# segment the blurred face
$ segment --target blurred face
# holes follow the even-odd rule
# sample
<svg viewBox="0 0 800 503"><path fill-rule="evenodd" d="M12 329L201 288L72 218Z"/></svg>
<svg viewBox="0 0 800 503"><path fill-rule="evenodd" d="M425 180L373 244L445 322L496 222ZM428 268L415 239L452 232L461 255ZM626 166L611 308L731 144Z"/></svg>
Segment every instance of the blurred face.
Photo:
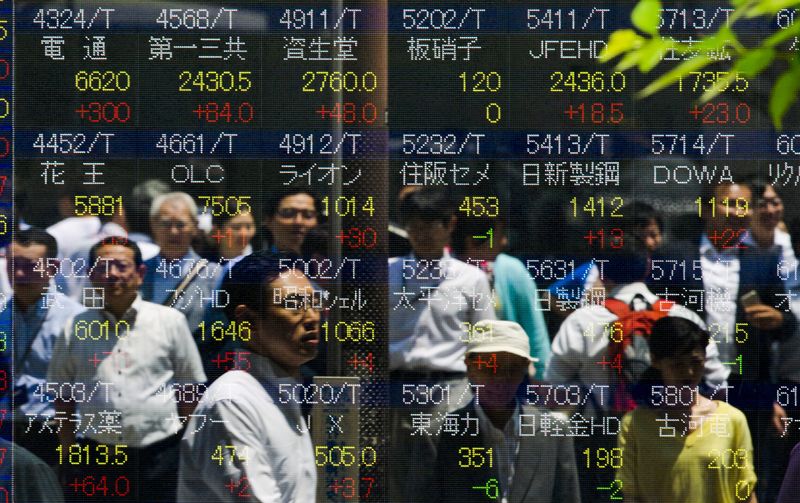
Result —
<svg viewBox="0 0 800 503"><path fill-rule="evenodd" d="M493 235L491 245L489 239L479 239L479 240L468 238L465 248L467 257L471 259L491 262L495 261L498 255L506 248L508 241L502 225L496 225L493 229Z"/></svg>
<svg viewBox="0 0 800 503"><path fill-rule="evenodd" d="M454 215L448 224L439 219L435 220L426 220L419 218L412 219L406 223L405 228L408 234L410 244L416 256L421 258L430 259L436 259L442 256L443 250L449 244L451 235L455 226L456 218Z"/></svg>
<svg viewBox="0 0 800 503"><path fill-rule="evenodd" d="M222 232L225 237L221 240L220 244L221 254L227 258L233 258L239 255L244 248L249 245L255 234L255 222L251 213L242 213L228 220L223 226ZM227 237L230 231L230 238Z"/></svg>
<svg viewBox="0 0 800 503"><path fill-rule="evenodd" d="M49 271L55 272L55 268L43 267L46 256L47 249L45 245L36 243L26 246L12 241L10 248L12 260L7 260L7 272L10 280L14 282L14 290L40 290L45 288L49 285L50 276ZM43 268L44 272L33 270Z"/></svg>
<svg viewBox="0 0 800 503"><path fill-rule="evenodd" d="M265 296L263 316L255 317L254 323L258 328L253 334L250 345L254 351L270 358L284 368L294 370L317 356L320 338L320 312L312 308L312 294L313 288L309 280L300 271L292 270L284 273L265 287L263 294ZM254 313L245 306L238 306L236 315L248 313L252 317Z"/></svg>
<svg viewBox="0 0 800 503"><path fill-rule="evenodd" d="M680 387L685 386L693 387L698 386L705 372L705 364L706 358L704 349L697 348L689 354L665 358L653 361L652 365L661 372L664 383L669 386L676 386Z"/></svg>
<svg viewBox="0 0 800 503"><path fill-rule="evenodd" d="M145 265L136 266L134 252L129 248L116 244L108 244L99 248L97 252L97 264L91 272L90 279L94 286L104 288L106 301L114 302L116 300L132 300L136 295L143 281Z"/></svg>
<svg viewBox="0 0 800 503"><path fill-rule="evenodd" d="M177 201L169 201L162 205L157 214L151 221L155 243L159 245L161 249L160 253L162 257L171 260L182 258L189 250L197 229L195 217L185 205Z"/></svg>
<svg viewBox="0 0 800 503"><path fill-rule="evenodd" d="M305 237L310 230L318 225L318 217L313 197L308 194L301 193L285 197L279 202L275 215L266 217L266 226L272 234L274 245L280 250L289 250L299 254Z"/></svg>
<svg viewBox="0 0 800 503"><path fill-rule="evenodd" d="M484 384L479 393L479 403L482 407L491 408L503 408L512 405L517 389L522 382L529 366L529 360L508 352L499 352L495 353L470 353L465 356L465 361L467 368L467 375L472 385Z"/></svg>
<svg viewBox="0 0 800 503"><path fill-rule="evenodd" d="M736 184L718 186L715 192L715 201L714 216L711 215L711 207L709 201L703 201L703 211L706 216L706 224L708 236L716 235L721 237L718 241L718 248L725 246L734 247L742 235L742 230L748 228L750 224L751 209L753 204L752 193L748 186ZM746 210L744 205L745 201L747 203Z"/></svg>
<svg viewBox="0 0 800 503"><path fill-rule="evenodd" d="M652 220L645 226L643 226L636 229L636 236L642 244L643 243L648 252L651 253L655 252L661 245L662 241L662 235L656 220Z"/></svg>
<svg viewBox="0 0 800 503"><path fill-rule="evenodd" d="M783 219L784 208L782 200L778 195L772 186L767 186L761 197L756 199L755 206L756 210L753 222L753 227L759 227L766 231L773 231Z"/></svg>

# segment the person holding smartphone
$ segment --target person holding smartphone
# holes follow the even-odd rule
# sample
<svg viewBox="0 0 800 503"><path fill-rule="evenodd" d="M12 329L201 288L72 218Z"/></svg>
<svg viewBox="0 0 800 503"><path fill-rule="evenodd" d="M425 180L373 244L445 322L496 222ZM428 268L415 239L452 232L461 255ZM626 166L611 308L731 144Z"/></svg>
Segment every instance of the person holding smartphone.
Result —
<svg viewBox="0 0 800 503"><path fill-rule="evenodd" d="M772 375L771 347L773 343L786 340L796 332L797 320L791 309L790 295L777 273L781 259L776 252L748 244L749 231L758 196L747 183L724 182L717 185L705 186L695 208L703 227L695 239L672 245L653 258L654 269L673 263L687 269L679 274L651 274L649 282L653 292L697 311L707 325L710 337L719 347L722 362L730 368L729 387L725 392L731 404L742 410L747 418L755 445L755 465L760 478L759 497L763 500L774 500L768 496L777 489L768 477L773 457L770 448L785 413L776 401L777 386Z"/></svg>

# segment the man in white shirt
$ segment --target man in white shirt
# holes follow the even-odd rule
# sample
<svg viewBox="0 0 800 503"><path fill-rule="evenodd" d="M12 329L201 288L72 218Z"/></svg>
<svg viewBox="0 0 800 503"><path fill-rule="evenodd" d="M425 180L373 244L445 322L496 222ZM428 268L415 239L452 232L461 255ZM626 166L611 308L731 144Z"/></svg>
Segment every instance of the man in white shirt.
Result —
<svg viewBox="0 0 800 503"><path fill-rule="evenodd" d="M496 318L493 300L487 277L481 270L451 257L447 249L456 221L455 208L446 192L436 189L422 189L409 194L403 199L400 209L413 252L409 256L391 258L389 262L389 326L391 387L390 492L392 502L414 501L414 492L428 485L433 461L436 457L437 432L445 414L465 405L471 397L463 357L472 328L479 320ZM431 427L422 435L414 422L416 417L431 417ZM433 389L446 391L434 400L426 399L426 393Z"/></svg>
<svg viewBox="0 0 800 503"><path fill-rule="evenodd" d="M90 309L76 316L66 325L64 333L57 341L47 381L55 382L60 394L55 401L56 413L64 419L59 430L61 467L72 467L73 473L61 473L66 482L81 481L90 476L98 481L105 476L109 487L114 484L114 490L105 494L95 493L92 501L175 501L174 469L177 463L182 419L191 414L206 379L197 349L183 316L174 309L143 301L138 293L145 270L137 245L123 237L109 237L97 243L90 251L90 259L98 263L90 275L93 285L103 291L104 305L102 309ZM76 488L73 497L80 502L86 496ZM83 452L80 463L74 463L77 453Z"/></svg>
<svg viewBox="0 0 800 503"><path fill-rule="evenodd" d="M311 439L298 403L279 395L279 389L299 384L301 366L316 356L320 338L320 315L315 306L313 286L301 270L292 268L296 261L281 253L258 252L245 257L234 266L223 285L231 298L225 312L240 330L246 330L248 351L237 355L237 369L228 371L210 386L190 421L182 441L178 487L178 501L182 503L205 502L314 503L316 491L316 468Z"/></svg>
<svg viewBox="0 0 800 503"><path fill-rule="evenodd" d="M470 383L478 387L474 401L453 414L467 425L471 417L478 419L477 428L465 435L443 434L440 440L433 489L425 500L435 503L465 503L491 500L503 503L578 503L580 499L573 442L569 436L548 436L543 425L567 431L567 425L541 408L519 402L517 395L531 361L528 335L516 322L487 320L477 323L478 330L493 336L469 342L465 358Z"/></svg>

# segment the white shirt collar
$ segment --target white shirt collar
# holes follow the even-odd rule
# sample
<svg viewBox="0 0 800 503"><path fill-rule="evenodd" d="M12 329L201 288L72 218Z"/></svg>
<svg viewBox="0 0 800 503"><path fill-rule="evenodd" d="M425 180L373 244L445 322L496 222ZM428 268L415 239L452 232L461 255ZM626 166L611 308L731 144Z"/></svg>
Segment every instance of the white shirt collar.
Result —
<svg viewBox="0 0 800 503"><path fill-rule="evenodd" d="M281 383L297 383L298 381L295 377L288 373L274 361L268 357L252 352L248 357L252 363L249 373L263 384L266 383L272 384Z"/></svg>
<svg viewBox="0 0 800 503"><path fill-rule="evenodd" d="M144 301L138 292L136 297L130 306L118 321L116 317L113 313L105 309L102 310L102 314L111 321L116 322L123 320L127 322L132 327L135 323L138 314L142 309L144 305Z"/></svg>

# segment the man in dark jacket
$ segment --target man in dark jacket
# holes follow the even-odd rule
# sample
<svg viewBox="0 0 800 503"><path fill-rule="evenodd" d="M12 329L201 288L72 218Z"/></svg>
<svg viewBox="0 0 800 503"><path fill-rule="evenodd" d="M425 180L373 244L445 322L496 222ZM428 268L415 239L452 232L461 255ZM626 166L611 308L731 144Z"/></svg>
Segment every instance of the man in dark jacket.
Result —
<svg viewBox="0 0 800 503"><path fill-rule="evenodd" d="M519 403L516 394L531 361L528 336L516 322L485 320L477 323L475 332L483 335L469 342L465 358L469 382L476 390L475 398L465 407L451 414L456 421L444 421L445 425L469 425L459 430L442 431L439 444L433 491L425 500L442 503L461 503L494 501L508 503L580 502L580 494L572 440L568 435L566 425L549 413L536 407Z"/></svg>

